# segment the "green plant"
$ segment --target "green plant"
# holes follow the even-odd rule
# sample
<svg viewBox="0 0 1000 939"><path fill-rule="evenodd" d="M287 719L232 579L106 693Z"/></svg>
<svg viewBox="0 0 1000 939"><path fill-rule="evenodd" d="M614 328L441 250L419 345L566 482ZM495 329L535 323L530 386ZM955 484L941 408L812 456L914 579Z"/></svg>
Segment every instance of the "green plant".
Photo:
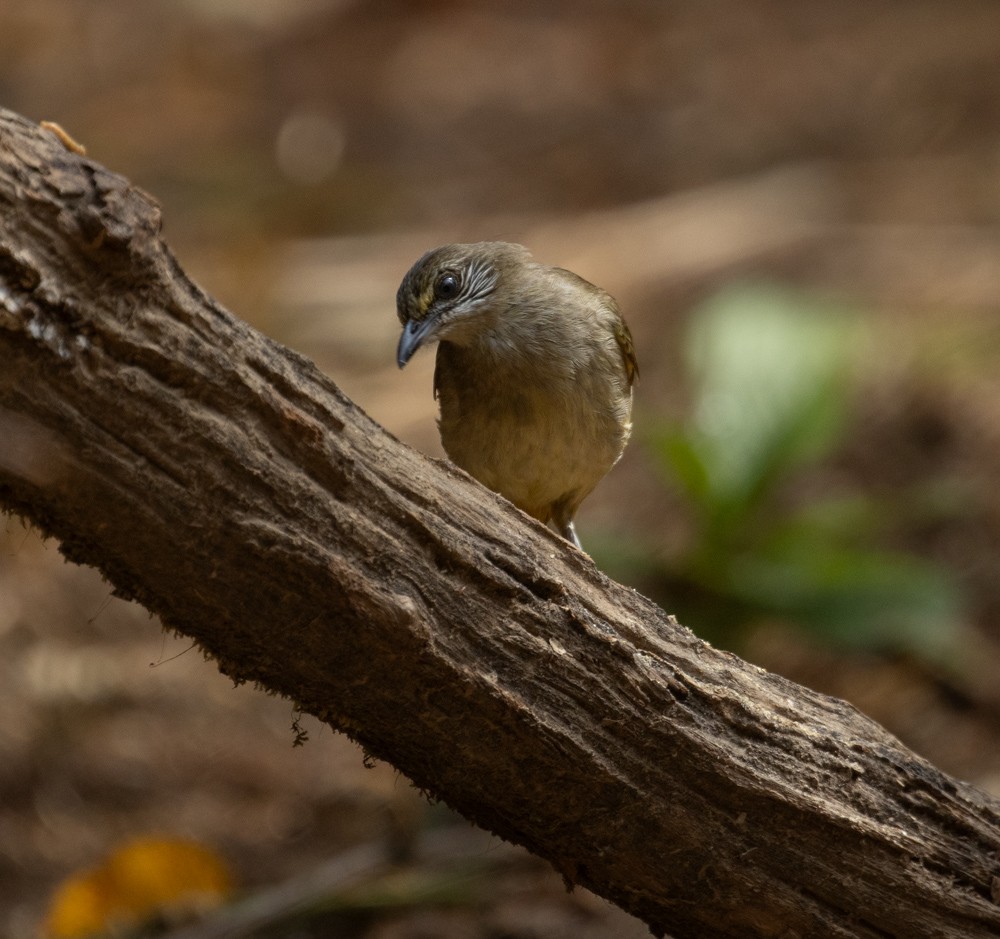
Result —
<svg viewBox="0 0 1000 939"><path fill-rule="evenodd" d="M847 644L891 647L937 658L952 645L960 614L960 595L945 570L915 556L878 546L888 507L859 491L842 488L802 502L790 496L796 479L831 455L849 431L856 352L863 338L859 319L847 311L781 288L745 285L726 289L709 300L693 317L686 340L686 363L693 388L690 420L658 429L648 442L670 485L679 488L694 514L695 536L688 548L672 565L667 578L691 610L691 622L708 622L717 641L734 642L734 631L754 620L777 617Z"/></svg>

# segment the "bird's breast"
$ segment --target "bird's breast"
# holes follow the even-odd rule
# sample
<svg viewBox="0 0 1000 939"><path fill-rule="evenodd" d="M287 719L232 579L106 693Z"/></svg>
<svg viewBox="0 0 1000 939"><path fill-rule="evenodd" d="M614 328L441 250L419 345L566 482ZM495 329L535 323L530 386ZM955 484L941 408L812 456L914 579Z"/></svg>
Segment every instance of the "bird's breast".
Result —
<svg viewBox="0 0 1000 939"><path fill-rule="evenodd" d="M623 375L617 379L612 369L589 363L589 368L556 368L551 361L507 363L490 362L468 350L444 342L439 348L436 380L440 405L441 440L449 458L480 481L538 518L545 518L549 506L573 492L583 498L619 459L630 432L631 391Z"/></svg>

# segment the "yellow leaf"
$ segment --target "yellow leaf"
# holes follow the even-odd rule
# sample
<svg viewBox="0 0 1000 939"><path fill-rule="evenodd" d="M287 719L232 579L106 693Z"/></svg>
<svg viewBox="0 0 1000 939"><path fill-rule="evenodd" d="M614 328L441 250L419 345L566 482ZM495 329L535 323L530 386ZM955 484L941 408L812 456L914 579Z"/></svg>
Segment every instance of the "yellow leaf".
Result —
<svg viewBox="0 0 1000 939"><path fill-rule="evenodd" d="M232 880L225 863L213 852L194 842L176 839L140 838L121 845L97 867L71 875L56 889L41 931L49 939L78 939L138 926L156 916L182 918L221 904L232 892Z"/></svg>

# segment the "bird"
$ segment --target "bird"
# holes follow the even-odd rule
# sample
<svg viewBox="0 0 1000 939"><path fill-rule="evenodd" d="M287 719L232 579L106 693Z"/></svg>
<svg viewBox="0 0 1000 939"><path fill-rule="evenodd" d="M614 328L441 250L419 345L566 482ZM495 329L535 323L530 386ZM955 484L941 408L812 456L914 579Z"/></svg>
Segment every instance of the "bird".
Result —
<svg viewBox="0 0 1000 939"><path fill-rule="evenodd" d="M404 277L397 292L397 313L403 329L397 347L397 364L402 370L419 348L436 340L438 344L432 390L441 410L438 422L443 448L453 463L582 550L573 521L582 502L620 458L631 434L633 387L639 373L632 336L617 303L608 293L568 270L538 263L523 245L498 241L439 246L420 257Z"/></svg>

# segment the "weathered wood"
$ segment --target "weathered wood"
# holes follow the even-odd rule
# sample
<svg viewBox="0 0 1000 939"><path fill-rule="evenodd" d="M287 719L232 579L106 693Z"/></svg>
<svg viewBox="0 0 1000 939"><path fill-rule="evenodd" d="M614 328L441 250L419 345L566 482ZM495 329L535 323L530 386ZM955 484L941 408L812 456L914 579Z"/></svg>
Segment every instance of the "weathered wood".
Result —
<svg viewBox="0 0 1000 939"><path fill-rule="evenodd" d="M608 580L581 554L449 465L431 461L396 441L341 394L311 363L264 337L214 303L185 277L159 236L159 212L149 197L18 115L0 111L0 503L59 539L68 558L100 568L119 594L136 599L213 655L225 673L289 696L479 824L546 857L563 873L676 937L986 937L1000 934L1000 806L986 795L941 773L850 707L710 648L640 595Z"/></svg>

